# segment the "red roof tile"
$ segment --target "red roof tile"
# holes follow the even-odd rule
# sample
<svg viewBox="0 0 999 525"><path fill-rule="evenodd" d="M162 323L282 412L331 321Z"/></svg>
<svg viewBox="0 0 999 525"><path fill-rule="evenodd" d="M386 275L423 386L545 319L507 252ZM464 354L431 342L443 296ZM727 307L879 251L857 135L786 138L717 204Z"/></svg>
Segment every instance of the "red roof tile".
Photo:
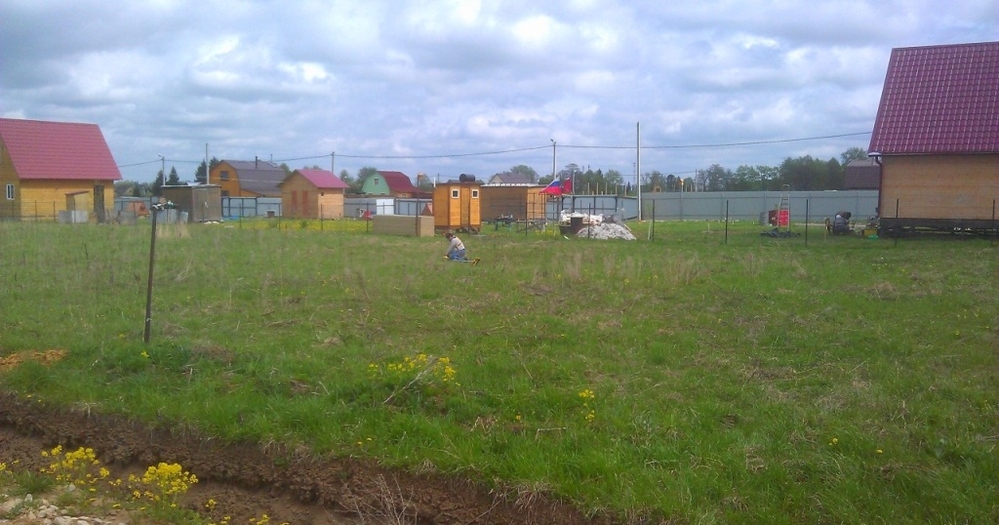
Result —
<svg viewBox="0 0 999 525"><path fill-rule="evenodd" d="M999 153L999 42L892 49L879 108L868 151L892 154Z"/></svg>
<svg viewBox="0 0 999 525"><path fill-rule="evenodd" d="M395 171L378 171L384 178L388 186L390 191L402 193L412 193L422 191L413 184L410 178L401 172Z"/></svg>
<svg viewBox="0 0 999 525"><path fill-rule="evenodd" d="M19 179L121 180L121 175L99 127L95 124L54 122L0 118L0 137L8 152Z"/></svg>
<svg viewBox="0 0 999 525"><path fill-rule="evenodd" d="M318 188L323 189L349 189L348 185L330 171L318 169L301 169L293 171L301 175Z"/></svg>

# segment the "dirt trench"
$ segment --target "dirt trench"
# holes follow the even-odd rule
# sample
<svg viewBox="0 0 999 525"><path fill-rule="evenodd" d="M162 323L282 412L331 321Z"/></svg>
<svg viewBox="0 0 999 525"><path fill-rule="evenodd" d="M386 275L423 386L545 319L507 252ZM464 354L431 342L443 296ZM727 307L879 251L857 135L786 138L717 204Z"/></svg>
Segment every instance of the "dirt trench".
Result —
<svg viewBox="0 0 999 525"><path fill-rule="evenodd" d="M0 462L36 470L49 464L40 452L61 444L68 451L82 446L94 449L99 459L119 478L119 472L139 472L160 462L178 463L199 478L184 498L183 505L217 521L228 515L231 523L245 523L266 513L271 522L310 525L399 523L424 525L483 524L609 525L617 521L605 516L586 516L574 507L542 493L512 490L492 491L463 477L434 474L414 474L382 467L373 461L353 458L323 458L302 450L291 450L281 445L224 444L191 431L146 426L118 417L77 410L55 409L35 400L0 391ZM204 505L210 498L217 503L209 515Z"/></svg>

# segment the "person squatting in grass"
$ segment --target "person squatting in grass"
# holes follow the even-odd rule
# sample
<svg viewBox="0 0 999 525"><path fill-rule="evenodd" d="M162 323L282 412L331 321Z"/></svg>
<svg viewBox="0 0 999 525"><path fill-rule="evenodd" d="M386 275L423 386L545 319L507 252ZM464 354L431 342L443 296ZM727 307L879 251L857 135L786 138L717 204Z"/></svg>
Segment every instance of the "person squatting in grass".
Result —
<svg viewBox="0 0 999 525"><path fill-rule="evenodd" d="M471 260L467 259L466 249L461 239L450 232L446 232L444 235L449 242L448 249L444 257L447 260L457 262L463 262L470 263L474 265L478 263L479 259L475 259Z"/></svg>

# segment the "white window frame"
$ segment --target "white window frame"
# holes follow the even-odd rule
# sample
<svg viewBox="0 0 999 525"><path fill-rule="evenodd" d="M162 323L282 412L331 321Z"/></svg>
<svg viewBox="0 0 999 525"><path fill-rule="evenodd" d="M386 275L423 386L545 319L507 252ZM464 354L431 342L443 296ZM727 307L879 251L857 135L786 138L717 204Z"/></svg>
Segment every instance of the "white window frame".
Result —
<svg viewBox="0 0 999 525"><path fill-rule="evenodd" d="M471 190L471 198L473 199L477 199L479 196L479 190L475 189Z"/></svg>
<svg viewBox="0 0 999 525"><path fill-rule="evenodd" d="M6 184L6 199L9 200L14 200L15 198L15 186L13 183L10 183Z"/></svg>
<svg viewBox="0 0 999 525"><path fill-rule="evenodd" d="M460 197L460 193L458 189L452 189L451 192L451 198L453 199L457 199Z"/></svg>

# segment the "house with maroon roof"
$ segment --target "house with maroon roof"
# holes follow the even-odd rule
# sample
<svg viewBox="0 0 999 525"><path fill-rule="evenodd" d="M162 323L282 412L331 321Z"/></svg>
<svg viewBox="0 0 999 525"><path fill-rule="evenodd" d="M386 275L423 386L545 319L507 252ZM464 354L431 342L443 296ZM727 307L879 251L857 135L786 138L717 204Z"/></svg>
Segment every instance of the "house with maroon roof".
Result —
<svg viewBox="0 0 999 525"><path fill-rule="evenodd" d="M421 190L413 184L410 178L402 172L394 171L377 171L377 173L371 175L366 178L361 189L362 193L370 195L386 195L398 198L430 198L430 194Z"/></svg>
<svg viewBox="0 0 999 525"><path fill-rule="evenodd" d="M113 184L122 177L101 131L97 124L41 121L35 120L0 118L0 185L4 192L0 197L0 219L35 219L46 220L58 218L60 211L85 212L92 219L102 222L109 218L109 212L114 209L114 195Z"/></svg>
<svg viewBox="0 0 999 525"><path fill-rule="evenodd" d="M875 159L869 157L865 159L854 159L848 162L843 168L844 174L843 190L877 190L880 186L880 166Z"/></svg>
<svg viewBox="0 0 999 525"><path fill-rule="evenodd" d="M901 48L892 49L879 107L868 151L881 167L879 203L882 230L889 234L918 229L988 231L996 227L996 204L999 197L999 42Z"/></svg>
<svg viewBox="0 0 999 525"><path fill-rule="evenodd" d="M344 204L345 192L350 187L330 171L319 169L299 169L292 172L279 184L281 191L283 217L307 219L339 219L344 217Z"/></svg>
<svg viewBox="0 0 999 525"><path fill-rule="evenodd" d="M210 181L220 185L222 197L281 197L281 190L279 185L288 175L282 167L255 158L254 161L222 160L211 169Z"/></svg>

